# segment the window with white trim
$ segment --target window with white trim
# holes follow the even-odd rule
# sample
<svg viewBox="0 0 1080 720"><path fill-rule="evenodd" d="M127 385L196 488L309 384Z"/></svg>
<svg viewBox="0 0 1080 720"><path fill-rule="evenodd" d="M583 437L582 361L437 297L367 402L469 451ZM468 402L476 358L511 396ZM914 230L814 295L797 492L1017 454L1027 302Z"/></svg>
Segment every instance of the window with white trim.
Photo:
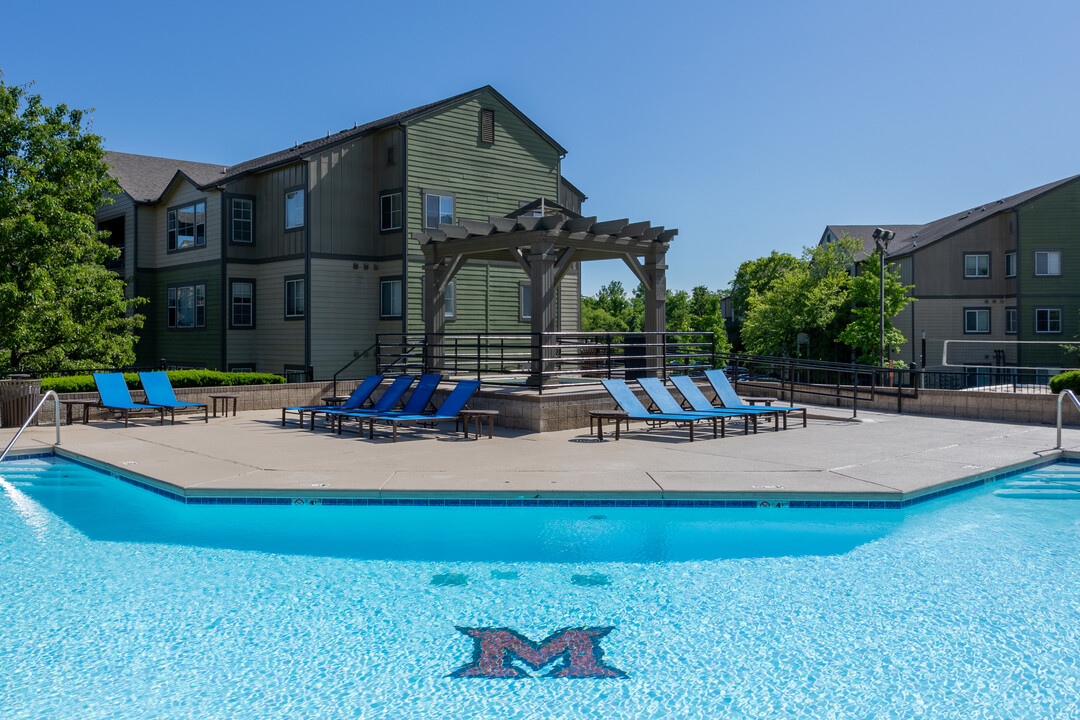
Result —
<svg viewBox="0 0 1080 720"><path fill-rule="evenodd" d="M205 307L206 303L205 290L205 283L169 286L167 290L167 327L177 329L188 329L205 327L206 317Z"/></svg>
<svg viewBox="0 0 1080 720"><path fill-rule="evenodd" d="M402 280L399 278L385 278L380 281L380 318L397 318L402 316Z"/></svg>
<svg viewBox="0 0 1080 720"><path fill-rule="evenodd" d="M380 196L380 230L385 231L400 230L402 226L402 194L399 192L385 193Z"/></svg>
<svg viewBox="0 0 1080 720"><path fill-rule="evenodd" d="M1007 307L1005 310L1005 333L1012 334L1016 334L1018 330L1017 328L1018 320L1018 312L1016 307Z"/></svg>
<svg viewBox="0 0 1080 720"><path fill-rule="evenodd" d="M970 253L964 255L965 278L985 278L990 276L990 254Z"/></svg>
<svg viewBox="0 0 1080 720"><path fill-rule="evenodd" d="M455 199L452 194L431 192L433 193L424 193L423 199L424 205L424 227L435 229L440 224L452 224L454 220L454 204Z"/></svg>
<svg viewBox="0 0 1080 720"><path fill-rule="evenodd" d="M964 332L968 334L979 333L990 333L990 312L989 308L978 308L976 309L964 309L964 316L965 321L964 328Z"/></svg>
<svg viewBox="0 0 1080 720"><path fill-rule="evenodd" d="M305 277L292 277L285 279L285 309L284 314L285 318L302 318L305 314Z"/></svg>
<svg viewBox="0 0 1080 720"><path fill-rule="evenodd" d="M304 201L305 193L303 189L296 189L285 192L285 229L290 230L304 227Z"/></svg>
<svg viewBox="0 0 1080 720"><path fill-rule="evenodd" d="M1017 273L1017 253L1015 252L1009 252L1005 254L1005 277L1015 277Z"/></svg>
<svg viewBox="0 0 1080 720"><path fill-rule="evenodd" d="M1057 334L1062 332L1061 317L1062 312L1060 308L1035 308L1035 332L1041 334Z"/></svg>
<svg viewBox="0 0 1080 720"><path fill-rule="evenodd" d="M167 252L205 246L206 240L206 208L205 201L199 201L192 204L169 209L167 213Z"/></svg>
<svg viewBox="0 0 1080 720"><path fill-rule="evenodd" d="M456 316L456 280L450 280L444 291L444 317L447 319L454 319Z"/></svg>
<svg viewBox="0 0 1080 720"><path fill-rule="evenodd" d="M231 326L235 328L249 328L254 327L254 280L234 280L230 282L231 306Z"/></svg>
<svg viewBox="0 0 1080 720"><path fill-rule="evenodd" d="M1035 276L1060 276L1062 273L1062 255L1061 251L1035 251Z"/></svg>
<svg viewBox="0 0 1080 720"><path fill-rule="evenodd" d="M235 198L231 198L231 238L234 243L252 244L254 239L253 229L254 219L254 200L250 198Z"/></svg>

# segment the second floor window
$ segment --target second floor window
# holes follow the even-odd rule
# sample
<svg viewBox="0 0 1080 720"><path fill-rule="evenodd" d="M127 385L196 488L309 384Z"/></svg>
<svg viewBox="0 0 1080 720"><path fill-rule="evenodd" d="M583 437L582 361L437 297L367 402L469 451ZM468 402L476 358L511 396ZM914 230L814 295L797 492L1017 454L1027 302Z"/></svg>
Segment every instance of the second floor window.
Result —
<svg viewBox="0 0 1080 720"><path fill-rule="evenodd" d="M978 309L965 309L965 322L964 333L990 333L990 312L988 308L980 308Z"/></svg>
<svg viewBox="0 0 1080 720"><path fill-rule="evenodd" d="M302 318L305 314L305 279L302 277L286 278L285 283L285 309L284 316L287 318Z"/></svg>
<svg viewBox="0 0 1080 720"><path fill-rule="evenodd" d="M439 224L452 224L454 220L454 196L449 194L424 193L424 228L437 228Z"/></svg>
<svg viewBox="0 0 1080 720"><path fill-rule="evenodd" d="M231 238L234 243L253 243L254 201L248 198L232 198L231 203Z"/></svg>
<svg viewBox="0 0 1080 720"><path fill-rule="evenodd" d="M1035 272L1036 276L1058 276L1062 275L1061 264L1062 255L1061 251L1035 251Z"/></svg>
<svg viewBox="0 0 1080 720"><path fill-rule="evenodd" d="M305 222L304 211L304 198L305 194L303 189L296 189L285 192L285 229L288 230L302 228Z"/></svg>
<svg viewBox="0 0 1080 720"><path fill-rule="evenodd" d="M989 277L990 273L990 258L989 254L965 254L964 258L965 264L965 277L970 278L982 278Z"/></svg>
<svg viewBox="0 0 1080 720"><path fill-rule="evenodd" d="M231 323L233 327L242 328L249 328L254 326L254 281L231 281Z"/></svg>
<svg viewBox="0 0 1080 720"><path fill-rule="evenodd" d="M205 327L206 317L205 308L206 300L204 283L168 287L167 293L167 326L171 328L184 329Z"/></svg>
<svg viewBox="0 0 1080 720"><path fill-rule="evenodd" d="M385 318L394 318L401 317L402 313L402 281L398 278L388 278L380 281L380 317Z"/></svg>
<svg viewBox="0 0 1080 720"><path fill-rule="evenodd" d="M400 230L402 226L402 217L401 192L393 192L380 195L380 231Z"/></svg>
<svg viewBox="0 0 1080 720"><path fill-rule="evenodd" d="M1036 308L1035 313L1035 333L1062 333L1061 320L1061 308Z"/></svg>
<svg viewBox="0 0 1080 720"><path fill-rule="evenodd" d="M204 246L206 242L206 208L204 200L188 205L170 209L167 214L167 250L172 251Z"/></svg>
<svg viewBox="0 0 1080 720"><path fill-rule="evenodd" d="M1017 252L1009 252L1005 254L1005 277L1015 277L1017 273Z"/></svg>

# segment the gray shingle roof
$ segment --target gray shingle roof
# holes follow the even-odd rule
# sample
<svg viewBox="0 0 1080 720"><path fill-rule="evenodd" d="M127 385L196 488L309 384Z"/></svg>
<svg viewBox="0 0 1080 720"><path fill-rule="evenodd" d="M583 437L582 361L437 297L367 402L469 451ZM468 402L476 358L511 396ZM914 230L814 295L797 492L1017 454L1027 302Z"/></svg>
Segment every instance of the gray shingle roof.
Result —
<svg viewBox="0 0 1080 720"><path fill-rule="evenodd" d="M123 190L137 202L156 202L179 171L198 185L205 185L222 176L225 166L109 151L105 153L105 159L110 168L111 174L116 177Z"/></svg>
<svg viewBox="0 0 1080 720"><path fill-rule="evenodd" d="M876 226L895 231L896 236L889 246L888 257L895 257L905 255L950 236L998 213L1011 211L1047 193L1079 179L1080 175L1075 175L939 219L923 225L828 225L821 239L826 239L829 230L838 238L845 234L863 240L863 250L865 254L873 253L875 247L872 234Z"/></svg>
<svg viewBox="0 0 1080 720"><path fill-rule="evenodd" d="M323 148L353 139L375 131L413 120L487 91L494 95L562 154L566 153L565 149L489 85L487 85L458 95L421 106L314 140L228 167L121 153L108 153L106 158L125 191L138 201L157 201L179 169L198 185L204 187L221 184L246 174L297 161Z"/></svg>

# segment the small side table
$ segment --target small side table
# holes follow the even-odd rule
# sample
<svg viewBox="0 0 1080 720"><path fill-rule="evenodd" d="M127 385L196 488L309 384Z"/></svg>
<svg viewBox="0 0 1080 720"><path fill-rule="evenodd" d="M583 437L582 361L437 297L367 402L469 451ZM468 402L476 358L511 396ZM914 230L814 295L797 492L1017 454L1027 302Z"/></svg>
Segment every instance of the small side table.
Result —
<svg viewBox="0 0 1080 720"><path fill-rule="evenodd" d="M348 400L349 396L342 396L332 396L322 397L321 399L324 404L327 405L339 406L344 404Z"/></svg>
<svg viewBox="0 0 1080 720"><path fill-rule="evenodd" d="M479 439L482 429L483 418L487 418L488 426L488 439L492 439L494 419L499 415L499 411L495 410L476 409L476 410L463 409L459 413L459 417L462 423L465 436L467 439L469 430L469 424L471 420L475 422L475 438Z"/></svg>
<svg viewBox="0 0 1080 720"><path fill-rule="evenodd" d="M743 400L751 405L755 405L759 403L763 403L767 406L771 406L774 401L775 403L775 398L767 396L747 396L741 398Z"/></svg>
<svg viewBox="0 0 1080 720"><path fill-rule="evenodd" d="M78 405L82 405L82 423L87 425L89 417L89 408L100 405L98 400L61 400L61 404L65 406L66 410L66 425L72 425L72 407Z"/></svg>
<svg viewBox="0 0 1080 720"><path fill-rule="evenodd" d="M596 422L596 435L598 441L603 441L603 420L613 420L615 424L615 440L620 440L620 426L622 422L629 423L627 412L621 411L590 411L590 435L593 431L593 423Z"/></svg>
<svg viewBox="0 0 1080 720"><path fill-rule="evenodd" d="M237 402L240 394L222 393L212 393L208 395L211 398L213 407L213 415L216 419L218 415L219 400L221 405L223 418L228 416L228 401L232 400L232 413L235 418L237 411Z"/></svg>

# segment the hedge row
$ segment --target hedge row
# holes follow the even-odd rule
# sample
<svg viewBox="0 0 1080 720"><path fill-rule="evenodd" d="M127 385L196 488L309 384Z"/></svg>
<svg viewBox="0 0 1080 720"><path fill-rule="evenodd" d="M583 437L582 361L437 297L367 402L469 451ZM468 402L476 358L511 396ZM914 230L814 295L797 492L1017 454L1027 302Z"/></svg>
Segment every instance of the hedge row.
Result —
<svg viewBox="0 0 1080 720"><path fill-rule="evenodd" d="M1080 394L1080 370L1075 370L1062 373L1050 379L1049 384L1052 392L1058 393L1066 389L1071 390L1075 393Z"/></svg>
<svg viewBox="0 0 1080 720"><path fill-rule="evenodd" d="M167 373L174 388L280 384L286 382L284 377L267 373L236 373L202 370L180 370ZM52 390L58 393L90 392L96 389L92 374L61 377L47 378L41 380L41 391ZM130 390L142 387L137 373L124 373L124 378Z"/></svg>

